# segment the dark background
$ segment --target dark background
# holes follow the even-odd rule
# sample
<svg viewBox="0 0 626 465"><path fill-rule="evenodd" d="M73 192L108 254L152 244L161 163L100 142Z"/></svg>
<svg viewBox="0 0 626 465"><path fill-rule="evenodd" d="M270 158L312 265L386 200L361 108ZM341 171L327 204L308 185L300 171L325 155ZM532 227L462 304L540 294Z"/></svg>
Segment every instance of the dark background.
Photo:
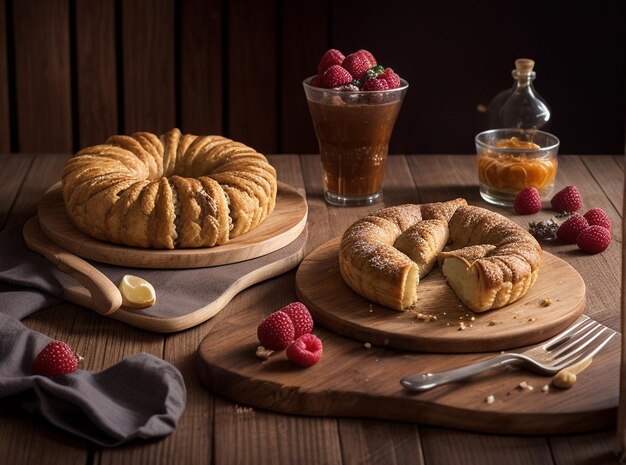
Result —
<svg viewBox="0 0 626 465"><path fill-rule="evenodd" d="M550 105L554 117L550 130L561 139L561 154L624 153L626 96L626 16L624 2L587 2L580 8L569 2L455 2L238 0L228 1L178 0L0 0L0 152L69 152L104 141L111 134L144 130L160 133L176 126L189 133L222 133L268 153L315 153L317 146L300 81L314 73L320 56L331 46L347 54L363 47L373 52L380 63L392 67L411 84L392 139L391 153L474 153L473 136L486 126L486 115L477 111L498 92L512 85L510 73L515 58L528 57L536 60L536 89Z"/></svg>

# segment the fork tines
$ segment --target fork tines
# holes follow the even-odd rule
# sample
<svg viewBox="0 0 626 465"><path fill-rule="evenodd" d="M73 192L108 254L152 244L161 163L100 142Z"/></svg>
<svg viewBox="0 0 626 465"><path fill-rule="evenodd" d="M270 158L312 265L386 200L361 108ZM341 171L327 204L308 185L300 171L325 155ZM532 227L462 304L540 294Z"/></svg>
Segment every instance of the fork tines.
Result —
<svg viewBox="0 0 626 465"><path fill-rule="evenodd" d="M578 322L565 333L547 343L543 348L550 354L550 360L552 364L565 367L592 357L608 343L608 341L616 334L610 331L602 337L601 337L609 328L589 318L585 318Z"/></svg>

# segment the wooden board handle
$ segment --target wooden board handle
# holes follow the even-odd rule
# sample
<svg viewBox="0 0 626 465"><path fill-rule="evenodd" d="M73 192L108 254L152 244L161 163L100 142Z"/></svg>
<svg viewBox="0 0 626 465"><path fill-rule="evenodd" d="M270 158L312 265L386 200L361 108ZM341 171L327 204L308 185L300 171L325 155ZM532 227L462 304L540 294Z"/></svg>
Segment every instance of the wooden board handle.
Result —
<svg viewBox="0 0 626 465"><path fill-rule="evenodd" d="M89 295L84 295L79 293L73 294L73 301L78 304L92 309L103 315L109 315L117 311L122 306L122 297L117 287L101 272L83 259L67 252L48 239L41 229L37 217L33 217L24 225L23 236L29 248L41 254L49 260L60 270L70 275L89 291Z"/></svg>

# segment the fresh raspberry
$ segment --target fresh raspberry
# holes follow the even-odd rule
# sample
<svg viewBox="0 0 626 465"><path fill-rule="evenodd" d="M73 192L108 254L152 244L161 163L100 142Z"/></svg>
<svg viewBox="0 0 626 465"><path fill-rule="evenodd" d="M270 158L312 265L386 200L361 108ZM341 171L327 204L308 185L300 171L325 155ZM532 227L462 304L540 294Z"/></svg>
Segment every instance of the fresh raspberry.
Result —
<svg viewBox="0 0 626 465"><path fill-rule="evenodd" d="M257 327L257 335L260 342L266 349L276 350L280 350L284 349L291 344L294 339L295 331L294 325L289 315L281 311L275 311L263 320Z"/></svg>
<svg viewBox="0 0 626 465"><path fill-rule="evenodd" d="M378 79L382 79L386 81L389 89L399 88L401 84L399 75L394 72L391 68L386 68L382 73L378 75Z"/></svg>
<svg viewBox="0 0 626 465"><path fill-rule="evenodd" d="M325 52L320 61L318 65L318 75L322 75L328 68L334 65L341 65L345 58L342 52L336 49L330 49Z"/></svg>
<svg viewBox="0 0 626 465"><path fill-rule="evenodd" d="M536 213L540 211L542 207L540 195L538 191L535 187L526 187L518 193L514 201L514 209L519 214L526 215Z"/></svg>
<svg viewBox="0 0 626 465"><path fill-rule="evenodd" d="M371 53L365 50L360 50L345 57L342 66L356 79L360 79L364 77L369 69L377 65L376 61Z"/></svg>
<svg viewBox="0 0 626 465"><path fill-rule="evenodd" d="M611 232L602 226L594 225L589 227L580 233L577 240L578 247L585 252L592 254L600 253L606 250L610 244L611 240Z"/></svg>
<svg viewBox="0 0 626 465"><path fill-rule="evenodd" d="M576 212L582 208L583 204L580 194L576 186L570 185L558 192L552 197L551 202L552 208L558 212Z"/></svg>
<svg viewBox="0 0 626 465"><path fill-rule="evenodd" d="M317 363L321 358L323 351L323 346L321 340L316 336L312 334L304 334L287 347L286 354L287 358L294 363L303 367L309 367Z"/></svg>
<svg viewBox="0 0 626 465"><path fill-rule="evenodd" d="M312 316L306 306L300 302L293 302L278 310L287 314L291 319L294 326L295 332L294 338L297 338L312 331L314 324Z"/></svg>
<svg viewBox="0 0 626 465"><path fill-rule="evenodd" d="M377 66L377 61L372 53L367 50L363 49L361 49L356 52L357 53L363 54L372 64L372 67Z"/></svg>
<svg viewBox="0 0 626 465"><path fill-rule="evenodd" d="M574 214L561 224L557 230L556 234L557 238L563 242L572 244L577 242L577 239L580 233L589 227L589 224L586 218L581 215L576 213Z"/></svg>
<svg viewBox="0 0 626 465"><path fill-rule="evenodd" d="M587 220L590 226L595 225L601 226L611 231L612 229L612 224L610 218L604 210L600 208L593 208L588 211L583 215Z"/></svg>
<svg viewBox="0 0 626 465"><path fill-rule="evenodd" d="M314 87L322 87L321 75L318 74L311 78L309 85L313 86Z"/></svg>
<svg viewBox="0 0 626 465"><path fill-rule="evenodd" d="M78 369L78 358L67 343L60 341L53 341L46 345L33 361L32 368L35 374L52 377L72 373Z"/></svg>
<svg viewBox="0 0 626 465"><path fill-rule="evenodd" d="M322 87L331 89L332 88L338 88L345 85L351 84L353 79L351 74L345 69L339 65L332 65L324 72L321 78Z"/></svg>
<svg viewBox="0 0 626 465"><path fill-rule="evenodd" d="M364 91L379 91L388 90L389 88L386 80L374 78L373 79L369 79L363 84L362 89Z"/></svg>

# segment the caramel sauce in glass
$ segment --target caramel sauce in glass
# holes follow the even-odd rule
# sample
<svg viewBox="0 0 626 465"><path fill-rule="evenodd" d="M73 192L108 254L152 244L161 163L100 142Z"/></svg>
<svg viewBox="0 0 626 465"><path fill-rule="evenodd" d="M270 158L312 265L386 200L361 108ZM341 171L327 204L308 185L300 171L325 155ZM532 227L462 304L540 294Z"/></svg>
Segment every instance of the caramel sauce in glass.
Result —
<svg viewBox="0 0 626 465"><path fill-rule="evenodd" d="M558 162L556 157L533 157L523 153L518 155L507 153L500 153L484 149L478 158L478 173L480 182L491 189L507 193L515 193L526 187L535 187L541 192L553 186L557 171ZM531 153L541 148L533 142L520 140L516 137L498 140L493 146L505 149L518 149L527 150Z"/></svg>
<svg viewBox="0 0 626 465"><path fill-rule="evenodd" d="M339 101L335 104L307 100L319 142L325 187L328 191L341 196L365 196L382 191L385 163L387 156L390 137L401 106L401 101L377 104L343 104Z"/></svg>

